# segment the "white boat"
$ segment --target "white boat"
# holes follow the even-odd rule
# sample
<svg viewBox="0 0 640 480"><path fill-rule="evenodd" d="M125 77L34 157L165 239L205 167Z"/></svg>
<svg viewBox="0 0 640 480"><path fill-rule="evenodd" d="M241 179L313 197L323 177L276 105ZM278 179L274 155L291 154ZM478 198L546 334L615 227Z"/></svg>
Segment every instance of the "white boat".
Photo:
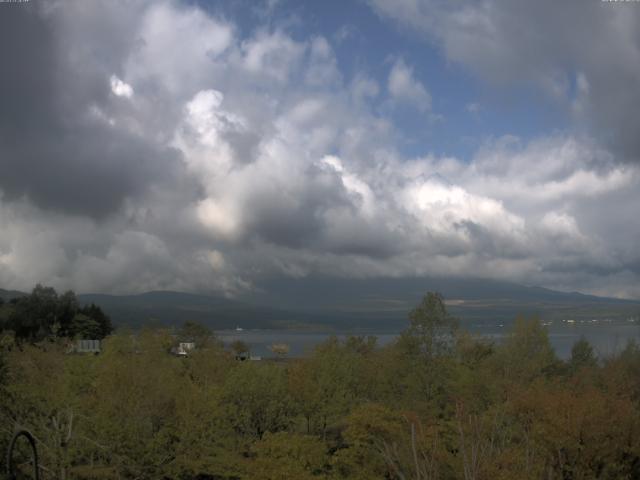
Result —
<svg viewBox="0 0 640 480"><path fill-rule="evenodd" d="M237 333L238 332L244 331L242 330L244 329L238 326L236 328Z"/></svg>

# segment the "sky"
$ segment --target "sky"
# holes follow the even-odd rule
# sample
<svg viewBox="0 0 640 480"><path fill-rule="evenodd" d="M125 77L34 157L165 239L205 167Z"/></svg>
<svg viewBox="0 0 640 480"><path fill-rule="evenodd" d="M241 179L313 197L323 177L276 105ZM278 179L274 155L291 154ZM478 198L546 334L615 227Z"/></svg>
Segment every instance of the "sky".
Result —
<svg viewBox="0 0 640 480"><path fill-rule="evenodd" d="M487 278L625 298L640 298L640 120L640 3L591 0L476 0L230 1L180 0L41 1L0 3L0 281L1 288L28 290L37 282L79 292L132 293L165 289L237 296L263 287L273 278L329 275L349 278L430 276Z"/></svg>

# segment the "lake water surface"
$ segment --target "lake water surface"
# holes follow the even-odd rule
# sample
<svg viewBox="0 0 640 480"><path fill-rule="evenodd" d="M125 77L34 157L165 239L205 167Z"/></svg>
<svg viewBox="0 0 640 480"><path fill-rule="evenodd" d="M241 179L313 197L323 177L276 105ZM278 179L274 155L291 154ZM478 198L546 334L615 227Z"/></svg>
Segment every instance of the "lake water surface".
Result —
<svg viewBox="0 0 640 480"><path fill-rule="evenodd" d="M549 338L559 357L564 359L569 358L573 344L583 336L589 341L598 355L604 357L611 355L623 349L629 340L634 340L640 343L640 324L636 321L631 321L624 323L601 322L596 323L588 322L578 323L557 322L546 327L549 333ZM290 349L289 357L298 357L308 355L316 345L328 339L333 334L329 332L319 332L288 330L223 330L216 332L218 336L227 346L235 340L241 340L249 345L252 355L270 358L275 356L269 348L272 344L281 343L289 345ZM509 331L509 326L499 325L474 326L464 326L469 332L488 338L497 343L501 341ZM338 338L343 339L350 334L359 335L373 335L377 337L379 345L385 345L395 340L400 332L359 332L335 332Z"/></svg>

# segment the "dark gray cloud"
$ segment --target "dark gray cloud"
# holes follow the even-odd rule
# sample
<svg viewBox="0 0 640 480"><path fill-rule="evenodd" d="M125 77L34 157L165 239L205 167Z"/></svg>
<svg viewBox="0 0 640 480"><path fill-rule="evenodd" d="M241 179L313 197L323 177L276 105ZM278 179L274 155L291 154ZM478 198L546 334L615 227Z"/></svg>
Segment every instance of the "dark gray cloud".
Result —
<svg viewBox="0 0 640 480"><path fill-rule="evenodd" d="M3 136L12 139L26 129L43 128L51 123L50 112L54 109L55 99L53 93L57 68L55 51L54 32L51 24L45 21L40 14L36 2L23 5L3 5L0 17L0 58L3 68L3 73L0 77L0 86L2 94L2 107L0 111L0 125Z"/></svg>
<svg viewBox="0 0 640 480"><path fill-rule="evenodd" d="M177 150L157 145L124 129L113 126L93 114L113 101L106 64L101 64L101 72L76 61L74 50L66 50L70 45L64 40L55 15L46 13L39 2L4 7L0 13L0 63L7 74L0 75L0 90L2 94L2 107L0 111L0 187L8 200L25 196L42 208L100 217L116 212L127 197L134 197L145 192L148 186L163 183L169 184L183 175L181 157ZM85 57L98 53L90 51ZM109 43L102 47L109 50Z"/></svg>
<svg viewBox="0 0 640 480"><path fill-rule="evenodd" d="M3 173L0 185L9 200L25 195L36 204L46 209L54 209L73 214L80 214L101 217L118 211L125 199L144 193L149 185L160 183L169 184L182 173L180 167L180 155L176 150L159 148L126 134L106 131L102 128L80 127L55 131L54 126L45 130L23 130L11 139L3 139L0 156L6 161L0 163Z"/></svg>

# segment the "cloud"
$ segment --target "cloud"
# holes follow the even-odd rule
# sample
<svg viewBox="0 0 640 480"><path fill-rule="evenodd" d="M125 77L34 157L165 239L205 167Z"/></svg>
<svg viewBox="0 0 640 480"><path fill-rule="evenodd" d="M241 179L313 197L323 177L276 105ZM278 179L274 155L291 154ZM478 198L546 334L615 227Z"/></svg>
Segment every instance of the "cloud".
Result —
<svg viewBox="0 0 640 480"><path fill-rule="evenodd" d="M219 21L196 8L179 7L177 2L151 3L143 12L135 31L135 43L124 62L126 77L134 84L146 84L154 88L164 87L171 96L177 96L195 88L199 88L216 73L216 60L224 53L234 40L233 26L223 21Z"/></svg>
<svg viewBox="0 0 640 480"><path fill-rule="evenodd" d="M44 208L99 217L111 214L120 209L125 198L141 196L153 185L176 181L182 174L178 151L134 134L124 120L114 120L119 106L111 104L120 100L110 95L113 86L122 95L132 94L125 83L107 74L103 65L94 69L91 65L79 68L76 55L65 55L60 49L67 44L58 22L59 9L45 10L35 3L24 8L8 9L0 18L0 33L4 47L1 54L3 65L11 65L12 75L3 75L0 84L5 107L0 113L0 185L6 201L26 196L36 204ZM78 55L88 56L90 38L76 46ZM24 38L19 49L6 47L17 37Z"/></svg>
<svg viewBox="0 0 640 480"><path fill-rule="evenodd" d="M397 59L381 81L359 67L352 72L337 62L336 45L323 35L295 36L276 23L244 32L230 20L178 2L135 2L121 22L122 3L82 4L61 1L46 9L31 5L0 18L0 35L5 41L21 32L33 32L18 50L1 41L0 61L15 73L0 77L3 108L0 112L0 286L25 289L38 281L83 291L133 292L154 289L202 290L237 295L276 275L297 276L327 274L347 276L472 275L621 295L639 295L640 256L637 251L640 174L635 163L621 162L617 150L592 133L560 132L536 139L490 138L468 159L436 155L407 157L395 146L400 133L377 103L387 93L394 102L430 112L432 96L403 59ZM492 2L460 9L440 4L439 16L462 31L447 34L430 15L432 4L407 1L400 4L393 17L422 29L406 12L429 23L426 33L439 39L451 58L491 81L518 81L511 70L517 60L510 44L495 52L475 52L489 58L482 66L457 48L457 41L493 45L494 28L506 29ZM534 82L558 87L577 117L589 116L600 87L588 62L584 61L574 89L563 90L563 78L543 61L544 48L531 59L543 69ZM516 15L507 7L502 15Z"/></svg>
<svg viewBox="0 0 640 480"><path fill-rule="evenodd" d="M360 74L353 79L351 83L351 91L354 98L358 102L377 97L380 91L380 87L376 81L362 74Z"/></svg>
<svg viewBox="0 0 640 480"><path fill-rule="evenodd" d="M593 135L629 161L640 162L640 138L636 133L636 107L640 102L640 91L635 87L640 81L640 39L638 35L640 12L636 5L611 2L586 2L570 1L560 3L548 0L534 2L505 0L450 2L439 0L402 0L392 3L381 0L370 0L370 5L381 16L423 34L430 42L435 40L449 60L461 65L494 86L522 85L535 86L575 115L576 121L588 127Z"/></svg>
<svg viewBox="0 0 640 480"><path fill-rule="evenodd" d="M416 106L419 110L424 111L428 110L431 105L431 97L423 84L414 78L413 69L407 66L403 59L399 59L394 62L389 74L387 86L390 96L398 102Z"/></svg>
<svg viewBox="0 0 640 480"><path fill-rule="evenodd" d="M479 103L475 102L471 102L466 105L465 108L466 111L471 114L478 114L481 110L481 106Z"/></svg>
<svg viewBox="0 0 640 480"><path fill-rule="evenodd" d="M120 97L131 98L133 95L133 90L131 86L121 80L116 76L112 75L110 79L111 90L113 94Z"/></svg>
<svg viewBox="0 0 640 480"><path fill-rule="evenodd" d="M516 269L523 278L529 278L532 283L545 284L567 289L571 285L591 291L612 294L623 288L629 293L631 287L606 281L609 275L618 275L631 265L637 254L629 250L630 241L638 232L637 228L628 224L630 210L639 206L634 190L638 187L638 167L624 163L615 162L611 154L587 139L568 136L556 136L525 143L511 137L500 139L485 145L469 163L447 158L424 158L405 164L405 170L411 177L437 171L451 179L467 192L488 197L508 208L508 212L523 221L522 236L513 238L508 244L510 249L530 261L530 265ZM503 253L496 255L508 260L508 255ZM500 232L499 228L493 226L489 231Z"/></svg>
<svg viewBox="0 0 640 480"><path fill-rule="evenodd" d="M243 42L242 47L242 64L248 73L258 75L271 80L282 83L286 81L292 73L292 67L296 65L306 47L296 42L280 31L274 32L261 32L255 37Z"/></svg>

